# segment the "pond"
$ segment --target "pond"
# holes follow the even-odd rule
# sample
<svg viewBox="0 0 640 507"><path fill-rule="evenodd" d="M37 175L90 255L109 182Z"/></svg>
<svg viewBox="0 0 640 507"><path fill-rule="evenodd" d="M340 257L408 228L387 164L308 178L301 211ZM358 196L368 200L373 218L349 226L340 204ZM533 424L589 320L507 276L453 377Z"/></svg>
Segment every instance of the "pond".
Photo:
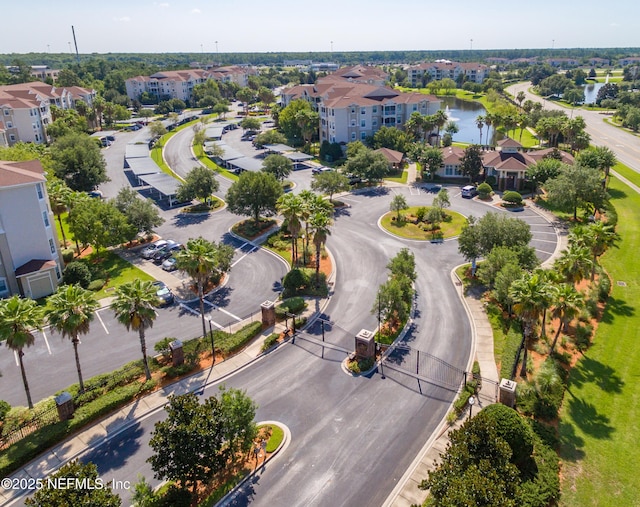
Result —
<svg viewBox="0 0 640 507"><path fill-rule="evenodd" d="M598 92L602 87L606 83L589 83L584 86L585 104L595 104Z"/></svg>
<svg viewBox="0 0 640 507"><path fill-rule="evenodd" d="M473 143L480 144L480 131L476 124L477 117L486 115L487 111L480 103L461 100L455 97L441 97L442 103L441 107L445 109L450 120L456 122L460 131L452 136L455 142ZM482 127L482 143L487 144L487 126ZM493 136L493 126L489 130L490 135Z"/></svg>

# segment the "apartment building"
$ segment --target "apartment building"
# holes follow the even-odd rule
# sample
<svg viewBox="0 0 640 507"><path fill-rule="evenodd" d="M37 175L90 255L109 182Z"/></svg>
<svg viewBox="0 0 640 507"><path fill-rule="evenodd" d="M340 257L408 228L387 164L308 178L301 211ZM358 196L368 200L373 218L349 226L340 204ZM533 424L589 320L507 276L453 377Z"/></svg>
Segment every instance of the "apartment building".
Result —
<svg viewBox="0 0 640 507"><path fill-rule="evenodd" d="M188 102L192 96L193 89L197 84L202 84L211 79L221 82L233 82L242 87L247 86L249 76L256 73L255 69L238 66L227 66L208 69L193 69L159 72L149 76L139 76L127 79L125 83L127 96L132 100L138 100L142 93L148 93L156 96L159 100L178 99Z"/></svg>
<svg viewBox="0 0 640 507"><path fill-rule="evenodd" d="M0 130L3 130L9 146L19 142L43 143L48 141L46 130L47 125L52 121L51 108L54 105L62 109L75 109L76 102L81 100L91 105L95 96L95 91L79 87L58 88L43 82L37 81L12 85L0 86Z"/></svg>
<svg viewBox="0 0 640 507"><path fill-rule="evenodd" d="M33 298L40 298L52 294L60 282L63 267L59 250L56 230L46 191L44 169L38 160L24 162L14 162L0 161L0 298L9 297L16 294Z"/></svg>
<svg viewBox="0 0 640 507"><path fill-rule="evenodd" d="M301 99L308 101L320 116L319 135L321 141L344 143L365 139L375 133L382 126L402 128L414 111L424 115L431 115L440 109L441 102L437 97L418 93L404 93L382 85L387 79L386 73L373 67L357 66L343 69L318 80L316 84L294 86L281 92L282 105L286 107L292 100Z"/></svg>
<svg viewBox="0 0 640 507"><path fill-rule="evenodd" d="M413 66L407 67L408 79L414 87L422 86L424 76L428 75L428 81L441 80L447 78L454 80L458 83L462 80L477 83L482 83L488 76L491 69L487 65L479 63L466 63L454 62L447 60L438 60L434 62L426 62Z"/></svg>

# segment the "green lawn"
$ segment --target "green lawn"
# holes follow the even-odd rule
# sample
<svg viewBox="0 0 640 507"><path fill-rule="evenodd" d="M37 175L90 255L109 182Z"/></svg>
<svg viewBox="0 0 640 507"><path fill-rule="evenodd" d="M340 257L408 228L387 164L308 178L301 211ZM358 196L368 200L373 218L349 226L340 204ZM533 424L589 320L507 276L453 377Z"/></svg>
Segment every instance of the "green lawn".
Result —
<svg viewBox="0 0 640 507"><path fill-rule="evenodd" d="M145 280L154 280L154 278L127 261L123 259L113 252L108 251L102 253L102 259L100 263L100 268L106 272L108 277L108 281L101 291L95 293L97 299L113 296L115 287L125 283L130 282L136 279ZM91 263L91 260L86 261Z"/></svg>
<svg viewBox="0 0 640 507"><path fill-rule="evenodd" d="M73 238L72 234L69 230L68 217L68 213L66 212L61 214L62 227L64 230L66 240L69 247L74 247ZM56 216L54 219L55 224L58 238L62 245L63 237L61 231L60 222Z"/></svg>
<svg viewBox="0 0 640 507"><path fill-rule="evenodd" d="M640 417L640 385L637 380L640 367L640 312L635 308L640 298L640 258L637 254L640 248L640 196L612 177L610 191L619 216L618 231L622 237L621 247L612 249L603 257L602 263L612 279L612 292L592 346L572 371L561 414L560 432L563 469L562 506L625 506L638 505L638 478L634 462L640 454L640 440L636 434Z"/></svg>
<svg viewBox="0 0 640 507"><path fill-rule="evenodd" d="M386 181L394 182L398 183L405 184L407 183L408 175L408 171L405 169L400 176L386 177L383 179Z"/></svg>
<svg viewBox="0 0 640 507"><path fill-rule="evenodd" d="M194 152L199 161L209 168L215 171L226 178L235 181L239 180L237 175L221 167L211 160L204 152L203 146L193 146Z"/></svg>
<svg viewBox="0 0 640 507"><path fill-rule="evenodd" d="M396 211L391 211L382 216L381 224L384 229L393 234L407 239L427 241L434 239L432 231L425 231L413 223L402 220L398 223L397 221L392 221L392 218L396 216ZM461 214L447 209L445 212L453 218L450 222L442 222L440 225L442 233L442 239L454 237L459 235L466 220ZM413 206L401 213L405 216L409 214L415 214L419 207Z"/></svg>

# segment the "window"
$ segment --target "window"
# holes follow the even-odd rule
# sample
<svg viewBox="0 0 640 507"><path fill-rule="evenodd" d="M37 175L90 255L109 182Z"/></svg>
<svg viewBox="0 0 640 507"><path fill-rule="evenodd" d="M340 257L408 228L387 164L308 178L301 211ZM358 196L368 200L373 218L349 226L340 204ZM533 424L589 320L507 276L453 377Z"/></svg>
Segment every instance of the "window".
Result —
<svg viewBox="0 0 640 507"><path fill-rule="evenodd" d="M351 134L351 140L354 141L356 140L356 134L357 133L353 132Z"/></svg>
<svg viewBox="0 0 640 507"><path fill-rule="evenodd" d="M372 109L372 113L376 113L378 112L377 110L377 106L373 106Z"/></svg>
<svg viewBox="0 0 640 507"><path fill-rule="evenodd" d="M372 123L373 127L377 127L378 123L377 118L373 118Z"/></svg>
<svg viewBox="0 0 640 507"><path fill-rule="evenodd" d="M353 119L351 121L351 127L355 127L356 125L356 121L357 120Z"/></svg>
<svg viewBox="0 0 640 507"><path fill-rule="evenodd" d="M8 286L5 278L0 277L0 294L8 292Z"/></svg>
<svg viewBox="0 0 640 507"><path fill-rule="evenodd" d="M14 134L10 134L10 141L15 142L16 140L16 136Z"/></svg>
<svg viewBox="0 0 640 507"><path fill-rule="evenodd" d="M13 128L13 125L11 121L7 121L7 128Z"/></svg>
<svg viewBox="0 0 640 507"><path fill-rule="evenodd" d="M47 211L43 211L42 213L43 217L43 221L44 221L46 227L49 227L50 225L48 216L48 212Z"/></svg>
<svg viewBox="0 0 640 507"><path fill-rule="evenodd" d="M366 110L365 108L361 108L360 110L361 114L362 115L366 114Z"/></svg>
<svg viewBox="0 0 640 507"><path fill-rule="evenodd" d="M361 128L366 128L366 120L362 119L360 125Z"/></svg>
<svg viewBox="0 0 640 507"><path fill-rule="evenodd" d="M11 113L9 109L5 109L4 112L5 116L9 116Z"/></svg>
<svg viewBox="0 0 640 507"><path fill-rule="evenodd" d="M54 254L55 252L55 245L53 239L50 238L49 241L51 253Z"/></svg>
<svg viewBox="0 0 640 507"><path fill-rule="evenodd" d="M366 132L361 132L361 140L364 140L362 141L366 140Z"/></svg>
<svg viewBox="0 0 640 507"><path fill-rule="evenodd" d="M351 113L354 114L355 114L355 107L352 107L351 109Z"/></svg>
<svg viewBox="0 0 640 507"><path fill-rule="evenodd" d="M56 276L58 280L62 277L61 276L60 270L57 264L56 263L55 270Z"/></svg>
<svg viewBox="0 0 640 507"><path fill-rule="evenodd" d="M42 200L44 196L43 195L43 191L41 182L36 185L36 187L38 198L38 199Z"/></svg>

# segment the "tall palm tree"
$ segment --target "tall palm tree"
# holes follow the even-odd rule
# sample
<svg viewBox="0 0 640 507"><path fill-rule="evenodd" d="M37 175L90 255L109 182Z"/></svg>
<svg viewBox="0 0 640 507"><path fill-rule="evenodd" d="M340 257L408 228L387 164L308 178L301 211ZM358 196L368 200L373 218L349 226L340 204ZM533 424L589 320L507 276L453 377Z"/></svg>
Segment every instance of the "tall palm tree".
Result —
<svg viewBox="0 0 640 507"><path fill-rule="evenodd" d="M482 145L482 130L485 124L485 117L481 115L479 115L475 120L477 128L479 129L480 138L479 139L479 145Z"/></svg>
<svg viewBox="0 0 640 507"><path fill-rule="evenodd" d="M519 104L522 109L522 102L525 100L526 96L524 92L525 91L519 91L515 98L515 99Z"/></svg>
<svg viewBox="0 0 640 507"><path fill-rule="evenodd" d="M70 194L73 192L63 181L56 178L47 179L47 191L49 198L51 208L59 223L60 229L62 236L63 242L65 249L67 242L65 232L62 221L61 215L68 210L68 202L70 198Z"/></svg>
<svg viewBox="0 0 640 507"><path fill-rule="evenodd" d="M157 290L151 281L143 281L139 279L135 279L116 288L115 298L111 306L118 321L125 326L128 331L132 330L138 331L146 379L150 380L151 376L148 364L145 334L146 329L151 328L156 317L156 307L159 306L160 302L157 296Z"/></svg>
<svg viewBox="0 0 640 507"><path fill-rule="evenodd" d="M440 144L440 132L449 119L444 109L439 109L434 115L434 122L437 129L437 146L441 145Z"/></svg>
<svg viewBox="0 0 640 507"><path fill-rule="evenodd" d="M0 301L0 341L6 340L6 345L18 355L21 372L29 409L33 409L33 405L30 392L23 361L24 352L23 348L32 346L35 341L33 330L42 328L43 321L43 317L41 309L34 300L26 298L21 298L17 295L7 299Z"/></svg>
<svg viewBox="0 0 640 507"><path fill-rule="evenodd" d="M201 237L188 240L185 248L176 254L176 265L178 269L188 274L193 280L196 286L199 300L203 331L203 337L207 334L205 318L204 303L204 289L212 276L216 274L225 272L230 269L231 261L233 254L233 248L228 245L220 244L218 245Z"/></svg>
<svg viewBox="0 0 640 507"><path fill-rule="evenodd" d="M332 221L328 213L318 211L310 217L310 223L313 230L313 242L316 249L316 284L319 285L319 275L320 265L321 249L330 233L330 228L332 224Z"/></svg>
<svg viewBox="0 0 640 507"><path fill-rule="evenodd" d="M557 288L554 282L559 281L555 279L560 277L554 272L556 271L539 268L534 271L538 275L540 282L539 293L540 303L542 307L541 336L542 338L546 338L546 321L547 309L550 308L555 299L555 295L557 291Z"/></svg>
<svg viewBox="0 0 640 507"><path fill-rule="evenodd" d="M487 145L491 146L493 144L492 140L489 136L491 126L494 122L494 117L492 114L488 113L484 116L484 122L487 129L486 137L486 141Z"/></svg>
<svg viewBox="0 0 640 507"><path fill-rule="evenodd" d="M597 263L598 258L611 246L615 245L620 238L613 227L605 222L600 220L588 225L580 225L573 228L569 235L569 242L578 244L589 249L592 255L591 280L594 280Z"/></svg>
<svg viewBox="0 0 640 507"><path fill-rule="evenodd" d="M301 218L303 211L303 203L299 196L292 193L288 193L279 197L276 206L278 211L287 221L287 228L291 235L292 239L292 264L294 267L297 263L298 254L297 249L297 241L298 235L302 227Z"/></svg>
<svg viewBox="0 0 640 507"><path fill-rule="evenodd" d="M589 276L593 266L593 262L591 258L591 254L588 248L578 243L569 243L568 248L564 250L559 258L554 263L555 268L564 276L566 281L576 284Z"/></svg>
<svg viewBox="0 0 640 507"><path fill-rule="evenodd" d="M79 336L87 334L90 328L90 323L94 318L95 312L100 306L91 291L84 289L78 285L60 286L56 292L47 298L46 317L50 325L60 333L63 338L69 337L73 345L80 388L81 392L85 391L78 352L78 346L80 342Z"/></svg>
<svg viewBox="0 0 640 507"><path fill-rule="evenodd" d="M567 284L561 284L555 293L555 300L553 303L552 318L561 320L551 346L550 351L554 351L557 341L561 331L567 332L568 324L577 316L578 316L584 305L584 298L582 294L577 291L573 285Z"/></svg>
<svg viewBox="0 0 640 507"><path fill-rule="evenodd" d="M510 296L514 302L513 309L516 315L521 319L523 326L523 340L524 350L521 376L526 378L526 370L528 349L535 334L535 328L542 313L546 294L540 279L539 273L527 273L520 279L513 282L510 291Z"/></svg>
<svg viewBox="0 0 640 507"><path fill-rule="evenodd" d="M615 153L606 147L599 146L595 148L599 162L599 168L604 171L605 177L605 186L608 181L610 169L617 164L617 159Z"/></svg>

